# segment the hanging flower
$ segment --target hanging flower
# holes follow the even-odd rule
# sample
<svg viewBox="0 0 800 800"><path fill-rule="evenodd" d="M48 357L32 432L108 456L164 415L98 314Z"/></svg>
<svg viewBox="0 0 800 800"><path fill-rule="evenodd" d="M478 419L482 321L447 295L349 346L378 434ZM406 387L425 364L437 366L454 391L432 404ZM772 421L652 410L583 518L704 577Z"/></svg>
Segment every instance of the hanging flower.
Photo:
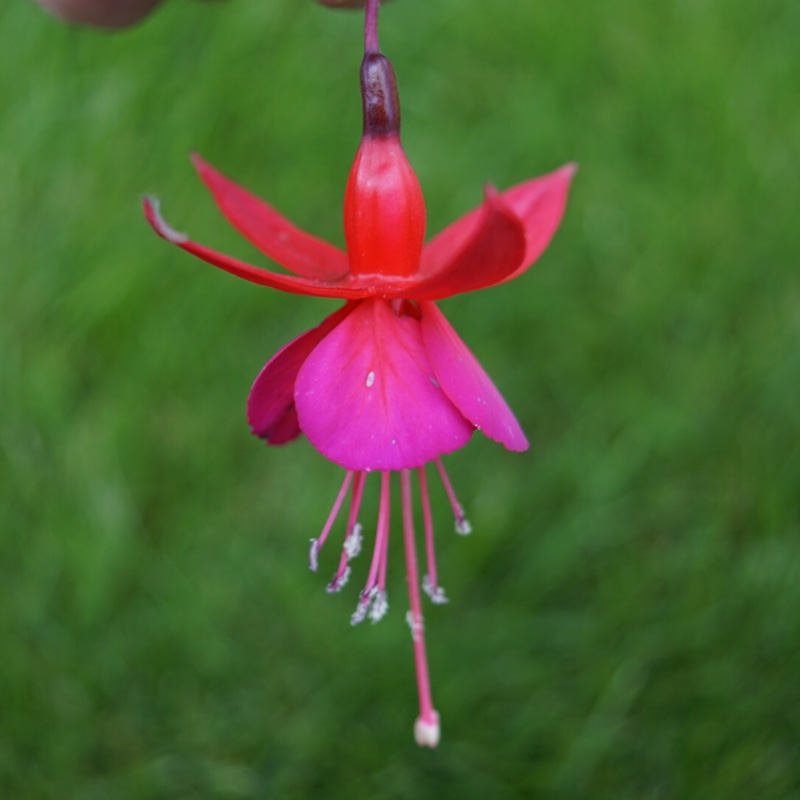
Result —
<svg viewBox="0 0 800 800"><path fill-rule="evenodd" d="M414 730L419 745L435 746L439 739L439 718L432 702L425 652L420 585L435 604L448 601L438 579L433 546L433 528L425 465L433 462L452 505L458 533L471 531L440 458L464 446L476 428L514 452L528 449L528 440L494 384L436 306L434 301L517 279L540 256L554 234L562 216L574 167L570 165L502 192L487 187L484 202L424 245L425 207L420 185L400 145L399 101L391 62L369 43L360 71L365 130L346 187L344 210L346 252L299 229L271 207L194 156L195 166L226 219L259 249L294 275L266 271L206 248L171 228L161 217L155 200L144 200L146 218L161 237L213 265L252 282L292 293L344 299L346 304L313 329L296 338L271 358L256 379L248 400L248 418L252 431L272 445L286 444L303 433L323 455L346 470L344 481L320 536L311 542L310 567L316 571L321 549L349 492L349 508L343 550L328 591L339 592L350 575L349 563L361 550L362 530L357 518L368 472L381 473L380 501L374 550L366 583L350 621L379 620L387 610L386 575L389 536L391 472L399 472L410 611L407 616L413 638L421 711ZM412 470L416 471L422 515L427 572L419 583L412 503Z"/></svg>

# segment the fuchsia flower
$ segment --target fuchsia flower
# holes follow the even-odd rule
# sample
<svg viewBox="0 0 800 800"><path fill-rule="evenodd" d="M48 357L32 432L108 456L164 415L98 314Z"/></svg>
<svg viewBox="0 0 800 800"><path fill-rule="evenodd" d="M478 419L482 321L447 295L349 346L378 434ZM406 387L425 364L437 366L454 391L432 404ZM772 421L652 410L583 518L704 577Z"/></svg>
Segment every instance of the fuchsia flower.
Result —
<svg viewBox="0 0 800 800"><path fill-rule="evenodd" d="M463 447L476 429L513 451L524 451L529 444L517 421L490 378L435 305L435 301L517 279L540 256L554 234L562 216L574 167L570 165L502 192L487 187L484 202L424 245L425 207L420 185L400 146L398 97L392 66L369 40L360 72L365 130L346 187L344 210L346 252L299 229L270 206L195 157L194 164L226 219L270 258L295 275L287 275L252 266L197 244L168 226L159 213L155 201L145 200L146 217L160 236L213 265L252 282L292 293L344 299L346 305L278 351L257 376L248 400L248 418L252 431L272 445L285 444L303 433L323 455L347 471L322 535L311 544L310 565L316 571L319 554L349 491L350 501L343 551L328 591L338 592L349 578L351 561L361 549L362 531L357 519L367 474L381 472L380 502L374 550L366 583L351 621L379 620L387 610L386 577L390 521L390 475L399 471L410 610L407 617L412 632L421 711L414 730L419 745L435 746L439 739L439 718L432 702L426 658L412 506L412 470L416 470L422 513L427 570L421 585L435 604L448 601L437 577L425 464L434 462L451 502L459 534L471 531L439 457Z"/></svg>

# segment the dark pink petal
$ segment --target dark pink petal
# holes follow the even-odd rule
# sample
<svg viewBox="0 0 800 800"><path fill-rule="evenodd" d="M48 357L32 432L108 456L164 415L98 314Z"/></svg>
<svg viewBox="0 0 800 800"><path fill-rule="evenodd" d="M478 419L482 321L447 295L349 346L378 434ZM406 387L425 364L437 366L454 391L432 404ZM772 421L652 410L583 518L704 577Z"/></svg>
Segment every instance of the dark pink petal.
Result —
<svg viewBox="0 0 800 800"><path fill-rule="evenodd" d="M510 280L528 269L542 253L554 234L562 218L571 179L576 170L575 164L569 164L551 173L528 181L501 193L502 200L518 219L524 230L525 242L524 254L516 268L508 275L501 277L500 281ZM421 270L423 274L435 273L462 251L476 225L483 206L470 211L443 230L427 244L423 252Z"/></svg>
<svg viewBox="0 0 800 800"><path fill-rule="evenodd" d="M374 294L374 292L345 282L338 284L325 283L272 272L248 264L215 251L191 241L186 234L177 231L167 224L159 212L157 203L154 199L144 198L143 205L146 218L158 235L186 251L223 270L257 284L271 287L289 293L347 299L355 299Z"/></svg>
<svg viewBox="0 0 800 800"><path fill-rule="evenodd" d="M364 300L312 351L301 368L295 383L295 400L300 426L310 441L323 455L347 469L360 470L395 470L415 467L459 448L467 442L473 429L439 387L423 345L419 322L411 316L397 317L385 300Z"/></svg>
<svg viewBox="0 0 800 800"><path fill-rule="evenodd" d="M316 280L333 280L343 277L348 271L348 258L344 251L301 230L264 201L229 179L194 154L192 160L201 178L211 192L222 213L235 228L253 244L281 266L305 278Z"/></svg>
<svg viewBox="0 0 800 800"><path fill-rule="evenodd" d="M297 437L300 433L294 401L294 386L297 375L303 363L316 345L352 311L355 304L349 303L327 318L317 327L306 332L288 344L269 360L256 378L248 397L247 416L252 433L274 445L283 444Z"/></svg>
<svg viewBox="0 0 800 800"><path fill-rule="evenodd" d="M437 380L448 397L464 416L488 437L501 443L513 451L525 451L529 444L517 420L500 393L474 356L459 337L436 306L429 302L420 303L422 338Z"/></svg>
<svg viewBox="0 0 800 800"><path fill-rule="evenodd" d="M502 281L517 270L524 256L526 247L524 230L519 220L493 188L487 186L485 201L469 225L455 231L448 244L457 244L446 253L443 245L437 244L438 236L423 252L420 273L422 277L413 288L410 296L418 300L434 300L487 287Z"/></svg>

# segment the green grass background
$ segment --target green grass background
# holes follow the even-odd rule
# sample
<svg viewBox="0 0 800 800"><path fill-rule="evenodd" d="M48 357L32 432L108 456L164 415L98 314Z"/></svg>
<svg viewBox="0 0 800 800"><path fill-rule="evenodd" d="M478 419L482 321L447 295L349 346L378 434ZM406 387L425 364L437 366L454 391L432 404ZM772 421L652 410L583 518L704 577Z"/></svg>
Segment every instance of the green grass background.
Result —
<svg viewBox="0 0 800 800"><path fill-rule="evenodd" d="M410 736L416 701L399 541L391 553L390 615L377 627L348 625L366 562L341 596L323 592L336 547L323 554L320 576L306 571L307 540L319 532L342 475L305 442L270 451L248 434L243 408L251 380L273 351L333 310L334 302L278 294L221 274L154 237L140 216L139 196L157 191L173 225L243 258L259 258L218 216L186 159L193 148L317 234L341 243L342 188L359 136L360 17L298 0L243 0L207 5L174 0L133 31L108 36L59 26L30 3L6 1L0 14L0 798L90 800L181 798L648 798L800 798L800 94L800 4L791 0L698 0L547 3L397 0L382 12L382 43L400 75L405 144L426 192L431 233L479 201L484 180L505 187L574 159L580 166L565 222L540 264L517 283L441 303L446 313L495 378L533 441L529 453L514 455L479 437L447 462L476 532L466 540L454 536L442 492L435 494L441 579L452 601L427 613L435 701L443 717L443 742L436 752L419 750ZM363 520L371 528L376 503L371 498Z"/></svg>

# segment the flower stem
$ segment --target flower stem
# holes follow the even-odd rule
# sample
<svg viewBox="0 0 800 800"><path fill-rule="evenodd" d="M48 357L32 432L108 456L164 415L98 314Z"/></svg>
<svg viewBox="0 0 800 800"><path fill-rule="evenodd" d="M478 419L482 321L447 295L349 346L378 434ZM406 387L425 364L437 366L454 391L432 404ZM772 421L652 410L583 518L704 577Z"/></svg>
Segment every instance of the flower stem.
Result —
<svg viewBox="0 0 800 800"><path fill-rule="evenodd" d="M400 474L406 569L410 606L407 618L412 634L420 707L420 715L416 721L414 731L417 744L421 746L435 747L438 743L440 733L439 716L433 706L426 653L423 621L415 542L410 475L410 470L402 470Z"/></svg>
<svg viewBox="0 0 800 800"><path fill-rule="evenodd" d="M365 37L364 39L365 53L380 53L378 38L378 15L380 0L367 0L365 12Z"/></svg>

